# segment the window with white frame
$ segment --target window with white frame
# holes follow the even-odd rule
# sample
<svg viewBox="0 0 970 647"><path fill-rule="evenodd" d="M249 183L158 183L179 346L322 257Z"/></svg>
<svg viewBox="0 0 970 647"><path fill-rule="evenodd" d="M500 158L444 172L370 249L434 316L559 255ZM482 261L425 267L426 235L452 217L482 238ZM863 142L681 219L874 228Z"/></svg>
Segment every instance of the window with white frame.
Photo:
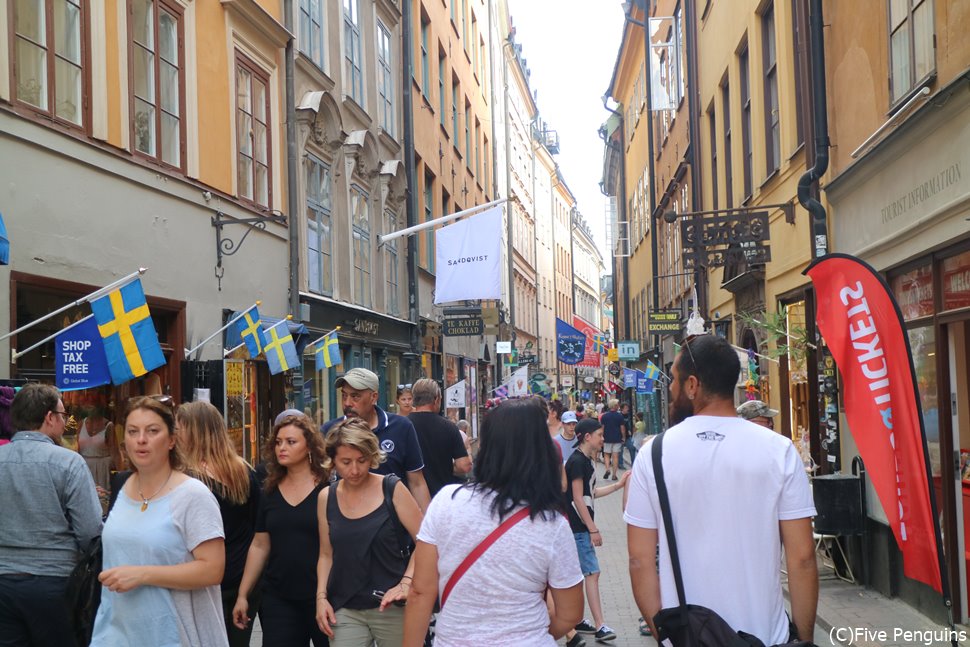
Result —
<svg viewBox="0 0 970 647"><path fill-rule="evenodd" d="M351 209L353 244L354 272L354 302L365 307L371 307L371 264L369 205L368 196L360 187L353 185L351 189Z"/></svg>
<svg viewBox="0 0 970 647"><path fill-rule="evenodd" d="M933 4L932 0L888 0L889 8L889 34L891 69L891 102L895 103L906 97L908 93L933 73L935 69L935 57L934 53L935 37Z"/></svg>
<svg viewBox="0 0 970 647"><path fill-rule="evenodd" d="M181 58L182 50L182 13L179 5L149 0L132 0L131 9L130 54L132 58L132 80L133 84L131 125L135 150L141 154L177 168L183 168L183 147L182 90L184 75Z"/></svg>
<svg viewBox="0 0 970 647"><path fill-rule="evenodd" d="M86 83L84 71L85 48L84 21L81 0L35 0L31 2L13 2L13 41L10 54L12 65L14 95L16 99L58 120L74 126L83 126L83 99Z"/></svg>
<svg viewBox="0 0 970 647"><path fill-rule="evenodd" d="M344 81L350 92L350 96L362 107L364 102L363 93L363 83L361 45L361 37L359 7L359 0L343 0L344 29L345 77Z"/></svg>
<svg viewBox="0 0 970 647"><path fill-rule="evenodd" d="M378 77L380 124L384 131L391 137L395 137L394 102L394 87L391 45L391 36L389 31L383 23L378 20L377 29Z"/></svg>
<svg viewBox="0 0 970 647"><path fill-rule="evenodd" d="M391 240L384 245L385 249L386 304L387 314L396 316L400 314L399 287L399 266L397 240ZM386 211L385 216L387 234L396 231L398 226L397 216L392 211Z"/></svg>
<svg viewBox="0 0 970 647"><path fill-rule="evenodd" d="M271 203L271 148L269 78L266 72L238 51L236 59L237 193L239 197L256 205L268 208Z"/></svg>
<svg viewBox="0 0 970 647"><path fill-rule="evenodd" d="M307 226L308 264L307 274L309 291L332 297L333 291L332 242L332 174L330 166L308 154L306 166L306 204Z"/></svg>
<svg viewBox="0 0 970 647"><path fill-rule="evenodd" d="M325 46L324 37L326 33L325 22L326 0L299 0L299 36L300 50L321 69L325 69Z"/></svg>

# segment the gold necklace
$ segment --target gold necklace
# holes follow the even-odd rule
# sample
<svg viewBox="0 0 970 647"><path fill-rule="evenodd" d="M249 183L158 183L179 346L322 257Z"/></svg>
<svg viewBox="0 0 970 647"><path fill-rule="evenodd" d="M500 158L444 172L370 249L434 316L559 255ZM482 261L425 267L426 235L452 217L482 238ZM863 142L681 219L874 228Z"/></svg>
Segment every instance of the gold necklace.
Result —
<svg viewBox="0 0 970 647"><path fill-rule="evenodd" d="M151 496L146 498L139 487L138 491L139 496L142 500L142 504L139 511L143 512L147 510L149 502L163 490L170 480L174 470L170 470L170 472L164 483ZM140 477L139 479L139 485L140 487Z"/></svg>

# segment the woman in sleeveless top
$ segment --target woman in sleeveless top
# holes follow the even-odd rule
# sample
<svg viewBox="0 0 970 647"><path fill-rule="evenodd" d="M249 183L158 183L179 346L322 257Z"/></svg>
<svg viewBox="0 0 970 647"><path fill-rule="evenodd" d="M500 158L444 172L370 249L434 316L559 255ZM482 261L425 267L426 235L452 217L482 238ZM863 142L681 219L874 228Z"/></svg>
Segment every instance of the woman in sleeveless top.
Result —
<svg viewBox="0 0 970 647"><path fill-rule="evenodd" d="M319 552L319 534L317 516L317 500L319 493L329 482L329 471L324 467L323 439L306 415L285 415L275 425L265 448L267 475L255 527L255 534L250 546L233 613L234 624L244 629L252 619L250 594L263 574L262 599L259 612L264 644L276 647L305 647L312 641L314 647L326 647L327 640L314 621L314 594L317 589L314 559Z"/></svg>
<svg viewBox="0 0 970 647"><path fill-rule="evenodd" d="M241 629L235 626L232 620L232 609L236 601L249 547L252 541L260 497L259 487L254 470L237 454L231 443L222 414L210 403L200 401L182 404L176 414L176 425L179 447L183 455L187 471L200 480L211 490L218 503L225 532L226 567L221 586L224 619L231 647L249 647L252 627Z"/></svg>
<svg viewBox="0 0 970 647"><path fill-rule="evenodd" d="M114 429L113 424L105 419L102 410L98 407L93 407L82 423L78 435L78 451L85 460L92 475L96 485L106 490L110 488L110 477L113 461L112 449L114 441L113 437Z"/></svg>
<svg viewBox="0 0 970 647"><path fill-rule="evenodd" d="M326 443L327 465L334 469L339 477L336 485L321 492L318 502L318 515L320 527L320 549L317 573L316 617L320 628L331 637L333 647L370 647L376 641L378 647L399 647L403 639L403 606L410 588L412 566L409 547L421 524L421 512L407 488L393 475L384 476L371 473L384 458L376 437L367 424L359 419L348 419L330 429Z"/></svg>

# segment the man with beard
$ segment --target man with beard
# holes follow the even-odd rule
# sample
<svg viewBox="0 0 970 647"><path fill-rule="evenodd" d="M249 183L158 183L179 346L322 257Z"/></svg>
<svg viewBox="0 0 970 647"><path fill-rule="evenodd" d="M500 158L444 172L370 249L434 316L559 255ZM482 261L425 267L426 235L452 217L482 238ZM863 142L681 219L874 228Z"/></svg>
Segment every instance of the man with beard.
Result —
<svg viewBox="0 0 970 647"><path fill-rule="evenodd" d="M431 498L423 472L424 462L420 446L414 427L408 418L384 411L378 406L379 378L374 372L361 368L353 368L335 380L335 387L341 390L341 399L344 416L326 423L321 430L325 438L332 425L351 416L365 420L377 437L381 451L386 455L386 460L372 471L381 474L395 473L409 489L422 511L426 511Z"/></svg>
<svg viewBox="0 0 970 647"><path fill-rule="evenodd" d="M632 586L637 605L657 635L652 619L661 608L676 607L681 602L708 607L720 615L733 629L753 634L769 646L797 639L812 641L819 593L811 520L816 512L800 456L789 439L737 416L733 400L740 370L738 356L727 340L708 334L687 341L673 364L670 391L670 427L663 436L662 461L682 574L686 600L679 601L656 487L652 460L642 460L634 465L624 517L627 523ZM791 619L786 615L779 567L783 546L792 608ZM659 573L654 559L659 540ZM643 447L650 457L653 439Z"/></svg>

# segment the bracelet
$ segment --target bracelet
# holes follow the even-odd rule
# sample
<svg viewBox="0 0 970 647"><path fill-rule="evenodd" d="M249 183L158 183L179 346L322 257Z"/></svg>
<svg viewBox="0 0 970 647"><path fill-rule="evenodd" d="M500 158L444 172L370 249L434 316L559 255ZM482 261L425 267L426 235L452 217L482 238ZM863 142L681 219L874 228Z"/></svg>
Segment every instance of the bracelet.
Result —
<svg viewBox="0 0 970 647"><path fill-rule="evenodd" d="M590 531L590 534L601 534L599 530L593 530L595 531Z"/></svg>

